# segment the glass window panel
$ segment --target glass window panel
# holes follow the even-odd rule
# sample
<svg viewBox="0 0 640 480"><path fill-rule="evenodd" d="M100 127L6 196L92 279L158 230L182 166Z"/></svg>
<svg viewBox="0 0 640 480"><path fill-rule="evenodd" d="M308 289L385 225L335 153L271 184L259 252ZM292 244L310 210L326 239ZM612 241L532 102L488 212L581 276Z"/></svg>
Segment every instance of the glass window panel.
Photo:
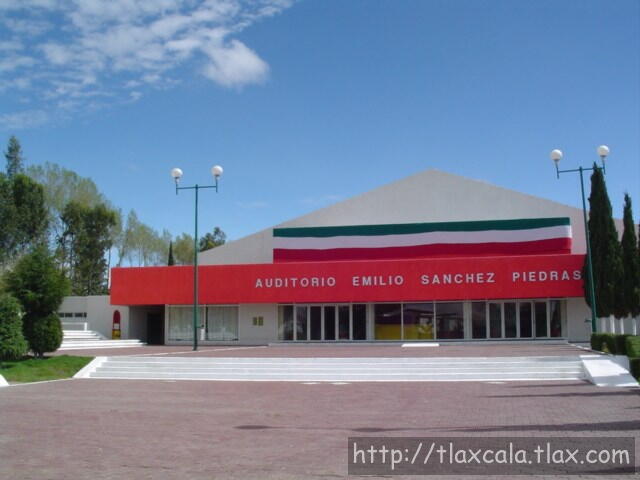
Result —
<svg viewBox="0 0 640 480"><path fill-rule="evenodd" d="M318 306L310 306L310 340L322 340L322 307Z"/></svg>
<svg viewBox="0 0 640 480"><path fill-rule="evenodd" d="M502 338L502 320L501 303L489 303L489 315L490 323L489 327L490 331L490 338Z"/></svg>
<svg viewBox="0 0 640 480"><path fill-rule="evenodd" d="M339 334L339 339L343 340L347 340L350 338L349 333L349 313L350 307L347 305L338 306L338 310L339 322L338 326Z"/></svg>
<svg viewBox="0 0 640 480"><path fill-rule="evenodd" d="M535 302L535 327L536 337L548 337L547 324L547 301L543 302Z"/></svg>
<svg viewBox="0 0 640 480"><path fill-rule="evenodd" d="M172 306L168 308L169 317L168 322L168 340L177 341L193 341L193 307ZM204 315L204 308L200 308L200 322L202 322L202 318Z"/></svg>
<svg viewBox="0 0 640 480"><path fill-rule="evenodd" d="M307 334L307 313L308 307L304 306L295 306L296 316L296 340L303 340L303 341L308 339Z"/></svg>
<svg viewBox="0 0 640 480"><path fill-rule="evenodd" d="M352 317L353 335L353 340L366 340L366 304L353 304L352 307L352 311L353 319Z"/></svg>
<svg viewBox="0 0 640 480"><path fill-rule="evenodd" d="M433 315L434 315L434 308L432 302L425 303L403 304L403 321L404 339L435 339Z"/></svg>
<svg viewBox="0 0 640 480"><path fill-rule="evenodd" d="M472 338L487 338L486 311L486 302L472 302Z"/></svg>
<svg viewBox="0 0 640 480"><path fill-rule="evenodd" d="M562 337L562 326L561 301L557 300L551 300L550 303L550 337Z"/></svg>
<svg viewBox="0 0 640 480"><path fill-rule="evenodd" d="M207 309L206 332L205 340L226 341L233 341L238 340L238 307L234 306L226 306L222 307L216 306L209 306Z"/></svg>
<svg viewBox="0 0 640 480"><path fill-rule="evenodd" d="M438 339L459 339L464 338L464 327L463 302L453 302L449 303L436 303L436 334Z"/></svg>
<svg viewBox="0 0 640 480"><path fill-rule="evenodd" d="M325 306L324 309L325 340L336 340L335 331L335 306Z"/></svg>
<svg viewBox="0 0 640 480"><path fill-rule="evenodd" d="M505 338L513 338L517 337L517 323L516 306L515 302L505 302L504 305Z"/></svg>
<svg viewBox="0 0 640 480"><path fill-rule="evenodd" d="M289 305L279 306L278 331L278 339L284 341L288 341L293 340L293 306Z"/></svg>
<svg viewBox="0 0 640 480"><path fill-rule="evenodd" d="M524 302L519 304L520 316L520 338L528 338L532 337L532 307L530 302Z"/></svg>
<svg viewBox="0 0 640 480"><path fill-rule="evenodd" d="M401 340L401 304L374 304L374 311L375 333L375 339L380 340Z"/></svg>

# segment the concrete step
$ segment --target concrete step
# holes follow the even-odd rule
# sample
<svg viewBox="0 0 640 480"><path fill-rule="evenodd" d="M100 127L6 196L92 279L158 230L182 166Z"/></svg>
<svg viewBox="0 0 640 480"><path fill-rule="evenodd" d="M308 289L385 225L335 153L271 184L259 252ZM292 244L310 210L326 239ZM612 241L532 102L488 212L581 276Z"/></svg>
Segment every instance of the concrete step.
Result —
<svg viewBox="0 0 640 480"><path fill-rule="evenodd" d="M242 358L140 357L122 356L118 357L104 357L99 366L87 375L92 378L168 379L262 381L461 381L540 380L577 380L586 378L580 357L507 357L485 358L289 358Z"/></svg>
<svg viewBox="0 0 640 480"><path fill-rule="evenodd" d="M64 339L59 349L57 350L71 350L94 349L117 348L126 348L143 346L146 344L136 339L114 340L99 339L83 340L75 340L69 341L68 339Z"/></svg>

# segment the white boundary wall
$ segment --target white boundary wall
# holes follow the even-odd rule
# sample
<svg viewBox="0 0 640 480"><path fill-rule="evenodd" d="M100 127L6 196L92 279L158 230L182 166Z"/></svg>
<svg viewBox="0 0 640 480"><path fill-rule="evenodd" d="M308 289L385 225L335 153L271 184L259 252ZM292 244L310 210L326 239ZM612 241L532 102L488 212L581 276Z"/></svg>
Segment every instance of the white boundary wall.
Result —
<svg viewBox="0 0 640 480"><path fill-rule="evenodd" d="M64 298L62 303L58 309L58 313L87 313L86 318L66 317L61 318L62 322L88 322L88 330L96 331L100 333L108 339L112 339L112 327L113 315L116 310L120 311L121 319L121 338L126 339L131 338L129 335L129 307L125 306L115 306L110 304L110 297L107 295L99 296L69 296Z"/></svg>

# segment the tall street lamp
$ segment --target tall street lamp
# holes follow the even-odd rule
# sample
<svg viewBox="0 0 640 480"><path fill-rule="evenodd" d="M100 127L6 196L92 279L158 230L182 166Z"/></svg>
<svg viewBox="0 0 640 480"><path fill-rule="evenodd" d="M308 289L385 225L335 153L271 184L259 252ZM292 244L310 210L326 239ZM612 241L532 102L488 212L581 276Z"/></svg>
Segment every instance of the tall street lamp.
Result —
<svg viewBox="0 0 640 480"><path fill-rule="evenodd" d="M196 185L188 187L179 187L179 182L184 172L179 168L175 168L171 170L171 175L175 181L176 191L176 196L180 190L195 190L195 223L194 246L194 275L193 290L194 294L193 307L193 349L195 352L198 348L198 270L198 198L199 190L213 188L217 194L218 188L218 180L223 172L223 168L218 165L212 167L211 172L215 181L214 185Z"/></svg>
<svg viewBox="0 0 640 480"><path fill-rule="evenodd" d="M587 254L587 273L588 291L591 307L591 327L594 334L597 330L596 319L597 311L594 280L592 262L592 258L590 240L590 235L588 223L586 206L584 188L583 171L603 170L601 171L606 174L606 167L605 160L609 153L609 149L606 145L602 145L597 148L597 152L602 162L602 167L595 165L589 168L581 167L576 169L562 170L559 169L559 161L563 158L563 154L561 150L555 149L551 151L550 156L555 165L558 179L561 173L579 172L581 189L584 222Z"/></svg>

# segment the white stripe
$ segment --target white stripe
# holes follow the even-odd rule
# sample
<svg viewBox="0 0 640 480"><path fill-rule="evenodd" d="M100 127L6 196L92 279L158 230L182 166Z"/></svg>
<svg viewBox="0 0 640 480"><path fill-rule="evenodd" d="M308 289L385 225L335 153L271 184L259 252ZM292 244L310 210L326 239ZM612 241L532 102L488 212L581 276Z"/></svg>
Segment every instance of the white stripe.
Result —
<svg viewBox="0 0 640 480"><path fill-rule="evenodd" d="M285 249L319 249L352 248L375 248L412 246L436 244L468 244L524 242L560 238L571 238L571 226L554 226L534 229L518 230L491 230L471 232L431 232L408 234L358 236L312 237L274 237L274 248Z"/></svg>

